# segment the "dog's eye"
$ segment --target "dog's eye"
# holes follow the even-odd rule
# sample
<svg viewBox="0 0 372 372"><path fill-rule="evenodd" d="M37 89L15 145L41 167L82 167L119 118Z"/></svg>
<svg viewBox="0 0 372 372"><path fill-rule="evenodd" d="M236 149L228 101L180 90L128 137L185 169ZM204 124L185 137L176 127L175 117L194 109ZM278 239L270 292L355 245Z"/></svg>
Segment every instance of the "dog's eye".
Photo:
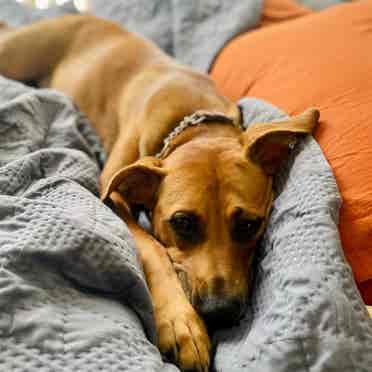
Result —
<svg viewBox="0 0 372 372"><path fill-rule="evenodd" d="M177 212L170 218L169 222L172 228L176 234L178 238L192 242L196 241L199 237L200 234L198 217L195 215L189 213Z"/></svg>
<svg viewBox="0 0 372 372"><path fill-rule="evenodd" d="M250 241L255 239L257 234L261 227L262 223L262 219L260 218L254 219L250 219L241 217L235 219L233 223L232 230L232 235L233 239L239 242L245 242Z"/></svg>

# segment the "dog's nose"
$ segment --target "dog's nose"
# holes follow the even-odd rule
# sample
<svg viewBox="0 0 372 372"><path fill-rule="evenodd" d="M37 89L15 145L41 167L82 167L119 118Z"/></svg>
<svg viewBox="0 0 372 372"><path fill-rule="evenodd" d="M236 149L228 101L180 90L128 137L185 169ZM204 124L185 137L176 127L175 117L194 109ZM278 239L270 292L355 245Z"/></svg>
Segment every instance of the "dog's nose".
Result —
<svg viewBox="0 0 372 372"><path fill-rule="evenodd" d="M202 317L207 324L208 328L213 329L223 328L231 326L237 323L242 313L243 307L243 301L235 298L228 298L222 297L210 296L203 298L199 298L194 305L198 312Z"/></svg>

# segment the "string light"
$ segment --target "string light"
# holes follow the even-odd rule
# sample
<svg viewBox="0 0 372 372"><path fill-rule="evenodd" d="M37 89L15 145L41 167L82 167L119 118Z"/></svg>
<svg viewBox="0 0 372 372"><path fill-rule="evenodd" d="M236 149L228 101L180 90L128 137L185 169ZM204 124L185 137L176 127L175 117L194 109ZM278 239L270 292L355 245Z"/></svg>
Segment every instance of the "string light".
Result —
<svg viewBox="0 0 372 372"><path fill-rule="evenodd" d="M49 6L49 0L35 0L35 6L40 9L47 9Z"/></svg>
<svg viewBox="0 0 372 372"><path fill-rule="evenodd" d="M22 3L26 3L34 6L40 9L46 9L54 5L61 6L67 3L72 0L18 0L14 0L17 2ZM78 11L83 12L87 11L89 7L89 0L73 0L74 5Z"/></svg>
<svg viewBox="0 0 372 372"><path fill-rule="evenodd" d="M81 12L83 12L87 11L89 6L88 4L88 0L74 0L74 4L77 9Z"/></svg>

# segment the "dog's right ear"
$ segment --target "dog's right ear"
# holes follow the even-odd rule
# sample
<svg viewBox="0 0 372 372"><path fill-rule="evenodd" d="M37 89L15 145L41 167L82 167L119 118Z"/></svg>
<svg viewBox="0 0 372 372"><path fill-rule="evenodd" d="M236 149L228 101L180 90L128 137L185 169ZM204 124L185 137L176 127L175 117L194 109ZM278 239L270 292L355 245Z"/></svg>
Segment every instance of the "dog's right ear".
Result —
<svg viewBox="0 0 372 372"><path fill-rule="evenodd" d="M116 191L121 194L128 205L142 205L147 209L151 210L156 200L156 195L161 182L167 172L162 167L162 161L153 157L144 157L133 164L121 169L112 176L108 184L101 195L101 199L103 202L107 202L112 192Z"/></svg>

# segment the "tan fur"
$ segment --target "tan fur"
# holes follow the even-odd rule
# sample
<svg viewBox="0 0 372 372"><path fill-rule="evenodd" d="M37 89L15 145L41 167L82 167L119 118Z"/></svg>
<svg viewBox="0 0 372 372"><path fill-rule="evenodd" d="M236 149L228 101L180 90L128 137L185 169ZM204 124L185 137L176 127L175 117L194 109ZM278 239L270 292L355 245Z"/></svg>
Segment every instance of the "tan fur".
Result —
<svg viewBox="0 0 372 372"><path fill-rule="evenodd" d="M279 124L254 126L243 133L235 127L217 122L187 129L175 139L165 159L155 159L153 155L161 149L163 140L182 119L198 110L217 111L225 114L238 124L241 117L236 105L219 94L210 78L176 62L163 53L150 42L130 33L113 23L88 16L68 16L53 20L44 21L6 33L0 39L0 73L14 79L23 80L35 79L70 96L87 116L101 139L108 154L108 159L101 176L102 199L112 201L116 211L128 225L134 237L141 258L154 305L160 349L163 353L172 354L175 362L184 370L208 371L210 343L202 317L206 300L211 299L217 310L223 311L224 299L232 299L243 302L248 293L251 274L250 266L256 241L263 232L268 218L273 197L271 177L288 155L288 145L296 136L311 133L317 123L319 115L316 110L311 110L301 116ZM170 222L175 214L180 212L195 216L201 234L196 241L185 241L178 236ZM131 215L131 206L141 204L151 211L155 238L139 227ZM249 241L238 241L231 232L238 221L259 221L263 221Z"/></svg>

